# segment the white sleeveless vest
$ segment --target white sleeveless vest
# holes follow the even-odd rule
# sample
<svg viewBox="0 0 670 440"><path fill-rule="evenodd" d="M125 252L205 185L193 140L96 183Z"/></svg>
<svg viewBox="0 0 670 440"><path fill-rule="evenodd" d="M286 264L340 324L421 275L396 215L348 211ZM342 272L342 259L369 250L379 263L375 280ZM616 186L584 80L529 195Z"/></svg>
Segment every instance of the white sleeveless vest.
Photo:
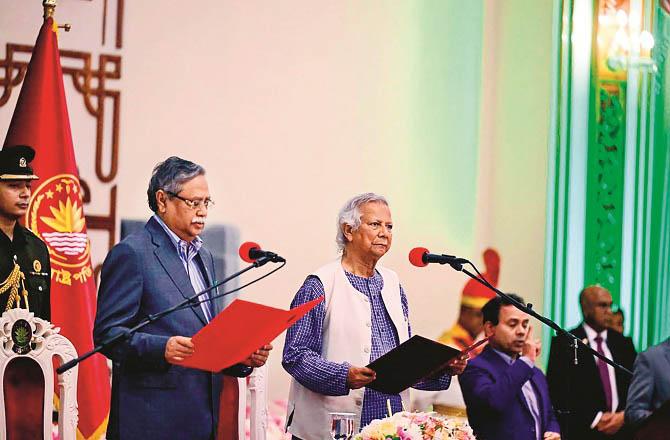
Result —
<svg viewBox="0 0 670 440"><path fill-rule="evenodd" d="M346 361L355 366L365 366L370 363L371 341L371 308L368 298L353 287L349 281L339 259L322 267L312 274L318 277L324 286L326 311L323 327L323 342L321 356L327 360L340 363ZM287 419L294 413L287 431L304 440L324 440L331 439L330 428L330 412L349 412L355 414L355 431L359 430L365 388L350 390L347 396L327 396L311 391L292 378L289 396ZM399 279L395 272L381 267L376 267L385 282L381 293L385 307L396 329L400 344L409 338L408 325L402 310ZM409 405L409 389L401 393L402 401Z"/></svg>

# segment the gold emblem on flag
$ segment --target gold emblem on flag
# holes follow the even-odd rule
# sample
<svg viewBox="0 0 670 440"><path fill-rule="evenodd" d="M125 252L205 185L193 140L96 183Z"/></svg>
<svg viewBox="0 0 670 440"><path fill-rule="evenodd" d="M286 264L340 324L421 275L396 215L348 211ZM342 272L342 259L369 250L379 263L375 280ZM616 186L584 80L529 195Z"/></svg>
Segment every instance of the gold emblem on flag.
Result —
<svg viewBox="0 0 670 440"><path fill-rule="evenodd" d="M75 281L85 283L93 274L90 261L90 243L87 234L80 183L77 177L71 174L60 174L47 179L32 195L26 217L26 225L48 245L53 277L53 281L70 286Z"/></svg>
<svg viewBox="0 0 670 440"><path fill-rule="evenodd" d="M38 272L37 273L41 272L42 266L40 261L36 259L36 260L33 261L33 266L34 272Z"/></svg>

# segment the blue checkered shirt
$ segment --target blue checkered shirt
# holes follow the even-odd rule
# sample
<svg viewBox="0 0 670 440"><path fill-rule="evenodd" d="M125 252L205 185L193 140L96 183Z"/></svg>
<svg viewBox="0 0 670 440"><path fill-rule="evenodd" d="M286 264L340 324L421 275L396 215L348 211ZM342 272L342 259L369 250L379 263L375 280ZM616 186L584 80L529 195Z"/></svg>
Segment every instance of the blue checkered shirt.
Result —
<svg viewBox="0 0 670 440"><path fill-rule="evenodd" d="M282 363L287 372L308 389L321 394L333 396L341 396L349 394L349 389L346 383L349 363L337 363L326 360L321 355L323 339L323 324L326 312L325 302L321 302L287 331ZM376 271L373 277L369 278L360 277L345 271L347 278L354 288L369 298L371 307L371 316L372 328L370 361L371 362L399 345L399 341L396 329L384 305L381 293L384 284L382 276ZM366 387L364 394L361 418L361 427L368 425L372 420L388 417L387 400L390 400L392 411L397 412L403 410L400 394L389 395ZM325 295L323 283L315 276L309 276L297 293L291 305L292 308ZM426 380L417 383L414 388L425 390L443 390L449 387L451 377L446 374L436 379ZM401 303L404 316L408 318L408 303L404 291L400 285ZM411 336L411 329L408 325L408 330Z"/></svg>

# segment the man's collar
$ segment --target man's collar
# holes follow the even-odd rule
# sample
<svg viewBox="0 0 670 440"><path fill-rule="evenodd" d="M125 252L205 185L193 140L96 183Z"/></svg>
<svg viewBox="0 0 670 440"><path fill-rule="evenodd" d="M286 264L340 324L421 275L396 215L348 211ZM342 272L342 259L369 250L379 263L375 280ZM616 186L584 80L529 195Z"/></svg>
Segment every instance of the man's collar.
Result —
<svg viewBox="0 0 670 440"><path fill-rule="evenodd" d="M510 355L492 347L490 348L503 359L506 363L510 365L515 362L516 358L512 358Z"/></svg>
<svg viewBox="0 0 670 440"><path fill-rule="evenodd" d="M597 336L601 337L603 341L607 341L607 329L606 329L599 333L585 322L584 321L583 325L586 335L589 341L594 341Z"/></svg>

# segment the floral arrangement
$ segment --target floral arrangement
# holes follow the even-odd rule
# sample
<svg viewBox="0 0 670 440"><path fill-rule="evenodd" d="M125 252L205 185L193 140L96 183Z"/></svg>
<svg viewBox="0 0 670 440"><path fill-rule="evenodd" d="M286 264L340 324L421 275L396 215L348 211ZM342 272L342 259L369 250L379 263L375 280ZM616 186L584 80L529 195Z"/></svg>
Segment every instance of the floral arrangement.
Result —
<svg viewBox="0 0 670 440"><path fill-rule="evenodd" d="M414 413L403 411L384 419L373 421L354 437L355 440L474 440L475 437L471 428L465 420L447 418L433 413Z"/></svg>

